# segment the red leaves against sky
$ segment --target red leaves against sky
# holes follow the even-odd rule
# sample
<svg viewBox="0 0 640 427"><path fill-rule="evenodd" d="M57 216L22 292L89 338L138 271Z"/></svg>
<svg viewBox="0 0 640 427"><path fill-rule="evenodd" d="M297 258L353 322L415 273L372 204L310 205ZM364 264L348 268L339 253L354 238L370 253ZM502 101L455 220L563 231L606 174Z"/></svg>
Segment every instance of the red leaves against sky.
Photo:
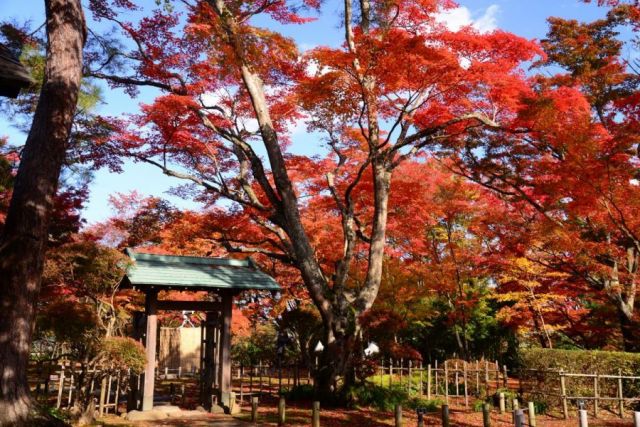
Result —
<svg viewBox="0 0 640 427"><path fill-rule="evenodd" d="M339 150L312 157L287 154L287 166L299 196L304 223L326 276L332 275L342 250L340 216L327 187L327 173L334 173L335 189L343 196L369 154L366 126L362 126L362 88L356 74L363 73L375 80L377 110L384 125L379 147L387 150L399 129L392 126L399 110L423 93L409 120L412 130L435 128L465 114L480 113L501 125L498 130L472 126L464 120L446 127L428 146L429 154L421 153L395 170L391 191L388 256L402 261L410 272L427 278L433 289L448 289L460 274L468 278L495 274L500 268L510 271L499 260L533 259L552 271L570 275L565 288L552 286L576 301L579 297L576 287L595 291L588 283L592 276L609 276L612 260L623 260L640 229L636 177L637 162L635 147L639 116L637 78L628 72L610 20L587 24L552 18L550 32L541 45L502 31L481 34L469 27L453 33L434 20L434 12L454 5L451 1L413 0L371 3L377 17L394 20L367 30L354 26L354 48L319 46L302 54L292 39L270 29L256 27L254 16L265 15L281 23L304 24L317 1L300 4L277 1L225 1L237 27L241 46L229 44L221 21L207 2L198 2L182 16L170 11L154 12L136 22L120 22L121 29L132 38L132 78L160 82L163 93L127 120L112 124L119 131L110 143L115 152L188 171L196 178L227 177L232 191L243 184L236 177L241 167L221 129L233 129L257 147L260 140L252 105L243 85L241 70L245 66L263 79L271 116L283 147L290 145L293 126L306 125ZM279 253L278 243L256 220L268 220L268 215L241 203L216 204L221 197L214 191L202 191L198 197L211 208L206 213L180 213L158 229L155 238L178 253L218 253L220 240ZM350 189L364 232L371 230L372 182L368 168L359 184ZM135 10L129 1L92 0L91 7L96 15L112 20L116 9ZM637 23L637 3L609 2L615 23ZM273 262L270 266L284 277L295 295L300 295L299 278L290 265ZM564 69L553 76L526 76L521 64L535 62ZM357 287L366 266L366 245L359 245L352 282ZM253 180L249 184L263 205L270 202ZM454 247L456 259L442 258L441 245ZM621 272L622 280L635 280L633 271ZM449 229L454 242L441 240ZM454 177L452 172L467 177L476 184ZM267 256L255 255L268 266ZM540 281L550 283L543 272Z"/></svg>

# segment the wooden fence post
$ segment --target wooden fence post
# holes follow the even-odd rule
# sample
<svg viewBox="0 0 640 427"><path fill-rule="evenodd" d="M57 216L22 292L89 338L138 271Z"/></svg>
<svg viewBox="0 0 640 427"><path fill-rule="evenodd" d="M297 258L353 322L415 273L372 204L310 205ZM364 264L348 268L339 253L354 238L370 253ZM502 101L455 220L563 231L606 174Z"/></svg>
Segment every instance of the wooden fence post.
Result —
<svg viewBox="0 0 640 427"><path fill-rule="evenodd" d="M505 394L502 392L500 392L499 395L499 410L500 414L503 414L505 411Z"/></svg>
<svg viewBox="0 0 640 427"><path fill-rule="evenodd" d="M479 379L480 367L479 362L480 361L476 360L475 365L475 370L476 376L475 374L476 380L476 396L480 396L480 390L479 386L480 382Z"/></svg>
<svg viewBox="0 0 640 427"><path fill-rule="evenodd" d="M469 406L468 391L467 372L468 374L467 367L467 362L463 360L463 381L464 391L465 407L468 408Z"/></svg>
<svg viewBox="0 0 640 427"><path fill-rule="evenodd" d="M254 367L252 366L250 367L249 376L250 383L249 386L249 394L252 395L253 395L253 385L255 373L254 371Z"/></svg>
<svg viewBox="0 0 640 427"><path fill-rule="evenodd" d="M278 407L278 425L282 427L285 423L286 419L285 397L281 395L279 400Z"/></svg>
<svg viewBox="0 0 640 427"><path fill-rule="evenodd" d="M412 360L409 360L408 371L408 376L409 380L408 385L408 391L409 395L411 395L413 382L412 369Z"/></svg>
<svg viewBox="0 0 640 427"><path fill-rule="evenodd" d="M257 422L258 414L258 397L252 397L251 400L251 422L255 423Z"/></svg>
<svg viewBox="0 0 640 427"><path fill-rule="evenodd" d="M485 398L489 396L489 386L490 388L489 382L489 378L488 361L485 360Z"/></svg>
<svg viewBox="0 0 640 427"><path fill-rule="evenodd" d="M599 406L599 375L597 372L594 377L594 418L598 418Z"/></svg>
<svg viewBox="0 0 640 427"><path fill-rule="evenodd" d="M312 427L320 427L320 403L319 401L315 401L313 402L312 413Z"/></svg>
<svg viewBox="0 0 640 427"><path fill-rule="evenodd" d="M427 399L431 400L431 382L432 378L431 373L431 364L428 364L427 367ZM437 390L436 393L437 395Z"/></svg>
<svg viewBox="0 0 640 427"><path fill-rule="evenodd" d="M559 371L561 390L561 398L562 402L563 412L564 419L568 419L568 409L567 398L566 389L565 378L563 370Z"/></svg>
<svg viewBox="0 0 640 427"><path fill-rule="evenodd" d="M114 406L114 414L118 415L117 414L118 405L119 403L120 389L121 371L118 371L118 373L116 379L116 388Z"/></svg>
<svg viewBox="0 0 640 427"><path fill-rule="evenodd" d="M489 404L485 403L482 408L483 410L483 427L490 427L491 425L490 416L490 412L491 408Z"/></svg>
<svg viewBox="0 0 640 427"><path fill-rule="evenodd" d="M503 387L506 388L508 387L508 373L507 366L505 365L503 365Z"/></svg>
<svg viewBox="0 0 640 427"><path fill-rule="evenodd" d="M422 361L420 361L419 376L419 382L420 380L419 387L419 396L422 397L423 395L423 376L424 372L423 365Z"/></svg>
<svg viewBox="0 0 640 427"><path fill-rule="evenodd" d="M64 386L65 371L65 367L64 364L61 364L61 369L59 377L58 394L56 406L59 410L60 406L61 408L63 390Z"/></svg>
<svg viewBox="0 0 640 427"><path fill-rule="evenodd" d="M101 383L100 395L99 400L99 415L102 416L104 415L105 402L106 392L107 380L106 376L103 376Z"/></svg>
<svg viewBox="0 0 640 427"><path fill-rule="evenodd" d="M446 359L444 362L444 380L445 400L445 401L448 406L449 400L449 390L448 377L449 379L448 370L448 364Z"/></svg>
<svg viewBox="0 0 640 427"><path fill-rule="evenodd" d="M434 369L435 377L435 381L434 394L435 396L439 395L438 386L438 362L436 358L435 363L435 371Z"/></svg>
<svg viewBox="0 0 640 427"><path fill-rule="evenodd" d="M512 409L514 410L518 410L519 408L519 403L517 398L514 398L512 401Z"/></svg>
<svg viewBox="0 0 640 427"><path fill-rule="evenodd" d="M112 383L113 379L111 373L108 377L107 384L108 384L107 388L107 392L105 402L105 412L108 413L109 411L110 396L111 396Z"/></svg>
<svg viewBox="0 0 640 427"><path fill-rule="evenodd" d="M535 427L537 426L534 402L528 402L528 412L529 426L531 427Z"/></svg>
<svg viewBox="0 0 640 427"><path fill-rule="evenodd" d="M402 406L398 404L395 407L395 427L402 427Z"/></svg>
<svg viewBox="0 0 640 427"><path fill-rule="evenodd" d="M72 365L71 368L71 372L69 384L69 392L67 402L67 407L71 407L73 391L74 389L74 379L75 369Z"/></svg>
<svg viewBox="0 0 640 427"><path fill-rule="evenodd" d="M449 408L448 404L444 404L443 406L442 404L442 426L444 427L448 427L450 426L449 415Z"/></svg>
<svg viewBox="0 0 640 427"><path fill-rule="evenodd" d="M640 427L640 413L639 411L635 411L634 414L634 427Z"/></svg>
<svg viewBox="0 0 640 427"><path fill-rule="evenodd" d="M389 361L389 388L393 387L392 386L393 368L393 359L390 358Z"/></svg>
<svg viewBox="0 0 640 427"><path fill-rule="evenodd" d="M619 414L620 418L624 418L624 400L623 389L622 372L620 368L618 371L618 388L619 410Z"/></svg>
<svg viewBox="0 0 640 427"><path fill-rule="evenodd" d="M456 398L459 397L460 393L459 392L459 370L458 363L456 360L455 365L455 376L454 374L455 388Z"/></svg>

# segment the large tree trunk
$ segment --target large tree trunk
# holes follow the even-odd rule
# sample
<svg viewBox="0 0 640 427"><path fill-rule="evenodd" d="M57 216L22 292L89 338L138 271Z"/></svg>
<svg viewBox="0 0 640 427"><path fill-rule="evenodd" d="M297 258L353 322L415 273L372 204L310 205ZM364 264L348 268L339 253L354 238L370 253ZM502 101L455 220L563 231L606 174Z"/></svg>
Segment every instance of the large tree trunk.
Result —
<svg viewBox="0 0 640 427"><path fill-rule="evenodd" d="M377 296L381 282L386 236L386 230L391 177L391 173L383 162L376 159L372 165L374 184L374 215L368 261L368 270L365 285L355 295L355 300L351 302L350 291L343 289L334 298L332 302L332 309L326 316L323 312L323 322L325 330L325 348L322 356L320 370L316 378L318 391L324 399L332 395L340 399L345 396L340 392L349 390L356 380L355 376L354 361L360 359L353 353L361 350L359 339L360 335L359 317L371 308ZM339 378L342 382L342 388L337 391L335 386Z"/></svg>
<svg viewBox="0 0 640 427"><path fill-rule="evenodd" d="M349 319L341 316L337 320L336 318L333 325L324 325L325 333L325 340L326 344L319 362L319 369L316 375L317 392L322 400L330 404L344 403L344 396L342 392L347 391L354 382L355 378L352 362L354 358L354 353L357 349L357 331L354 327L344 331L343 326L348 323L350 323L355 319ZM340 331L336 335L336 330ZM337 384L340 379L341 384Z"/></svg>
<svg viewBox="0 0 640 427"><path fill-rule="evenodd" d="M40 287L47 233L48 217L55 194L76 107L81 78L82 56L86 27L80 0L45 0L48 44L45 75L42 89L30 131L24 148L6 221L0 241L0 425L28 425L31 405L27 380L27 369L36 301Z"/></svg>
<svg viewBox="0 0 640 427"><path fill-rule="evenodd" d="M624 351L631 352L640 352L640 323L634 319L629 317L624 311L619 309L619 319Z"/></svg>

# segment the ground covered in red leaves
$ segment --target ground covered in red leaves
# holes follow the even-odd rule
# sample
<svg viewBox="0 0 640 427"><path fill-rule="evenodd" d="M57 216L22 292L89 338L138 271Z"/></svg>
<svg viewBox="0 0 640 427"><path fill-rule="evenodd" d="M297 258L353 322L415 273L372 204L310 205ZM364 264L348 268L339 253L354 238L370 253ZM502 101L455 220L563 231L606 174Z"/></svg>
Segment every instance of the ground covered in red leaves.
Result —
<svg viewBox="0 0 640 427"><path fill-rule="evenodd" d="M321 426L328 427L394 426L394 414L373 409L362 408L350 410L322 408L321 413ZM450 418L451 426L466 427L476 426L483 427L482 413L466 409L462 407L453 407L450 412ZM286 414L286 424L294 426L307 426L311 424L311 403L289 403ZM613 414L602 411L599 418L595 420L590 413L589 426L603 426L612 427L633 426L632 413L627 413L625 419L621 419ZM270 426L277 426L277 406L275 400L268 400L261 403L259 411L259 425ZM542 415L537 415L537 426L544 427L574 427L578 425L577 414L572 414L572 418L565 420L556 416ZM514 426L511 413L500 414L495 410L491 416L491 426L499 427ZM412 411L405 410L403 414L404 426L409 427L417 426L417 415ZM425 418L425 426L442 426L442 421L439 413L430 413ZM242 413L235 418L248 421L250 417L250 407L245 404Z"/></svg>

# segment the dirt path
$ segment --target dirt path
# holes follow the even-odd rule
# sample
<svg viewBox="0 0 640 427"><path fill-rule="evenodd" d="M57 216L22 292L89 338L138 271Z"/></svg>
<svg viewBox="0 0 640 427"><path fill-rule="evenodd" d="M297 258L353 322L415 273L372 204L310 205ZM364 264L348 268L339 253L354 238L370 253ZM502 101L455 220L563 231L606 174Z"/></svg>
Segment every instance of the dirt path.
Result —
<svg viewBox="0 0 640 427"><path fill-rule="evenodd" d="M100 424L106 427L151 427L155 426L178 427L247 427L253 425L240 421L229 416L209 414L203 414L202 416L185 418L181 419L177 418L168 418L163 420L149 421L141 421L131 422L115 416L107 416L99 420Z"/></svg>

